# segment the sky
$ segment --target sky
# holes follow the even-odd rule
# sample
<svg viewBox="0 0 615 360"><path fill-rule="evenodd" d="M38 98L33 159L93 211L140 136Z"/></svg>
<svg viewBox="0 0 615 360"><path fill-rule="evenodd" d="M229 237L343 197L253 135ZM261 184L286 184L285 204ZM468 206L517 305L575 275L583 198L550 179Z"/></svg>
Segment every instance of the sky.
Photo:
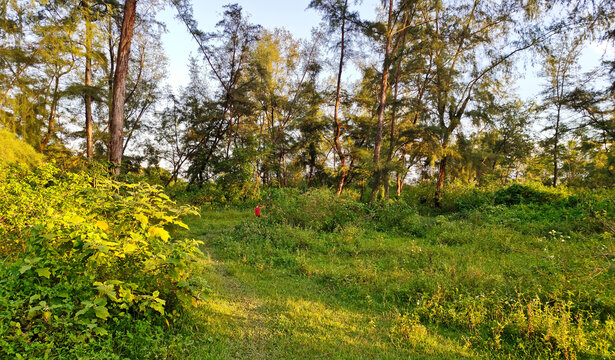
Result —
<svg viewBox="0 0 615 360"><path fill-rule="evenodd" d="M249 15L252 23L271 29L278 27L287 29L297 38L306 39L310 37L312 28L318 26L321 20L321 14L311 9L307 9L310 0L236 0L243 8L245 13ZM191 55L196 57L201 58L195 42L185 28L185 25L175 18L176 12L173 7L169 6L159 14L158 19L166 23L168 31L162 37L164 47L169 60L168 84L176 90L188 83L188 60ZM539 77L540 65L527 62L518 65L521 75L518 81L515 91L522 100L535 100L545 82ZM199 28L204 31L213 31L217 22L221 19L224 5L232 3L232 0L193 0L194 14L195 18L199 23ZM604 51L612 52L613 48L607 48L605 44L594 44L585 49L581 58L581 66L583 71L587 72L599 65ZM353 5L360 13L362 18L372 18L381 0L363 0L360 5Z"/></svg>
<svg viewBox="0 0 615 360"><path fill-rule="evenodd" d="M297 38L308 39L311 35L311 29L318 26L321 20L321 14L311 9L307 9L310 0L238 0L245 13L249 15L252 23L260 25L267 29L284 28L289 31ZM191 54L200 58L195 42L185 28L185 25L175 18L176 13L175 9L169 6L159 14L158 19L166 23L168 31L162 38L169 61L169 84L175 89L188 83L188 60ZM193 0L194 15L199 24L199 28L204 31L214 31L216 23L222 18L223 6L234 2L231 0ZM359 6L354 7L367 17L372 17L375 9L380 0L363 0Z"/></svg>

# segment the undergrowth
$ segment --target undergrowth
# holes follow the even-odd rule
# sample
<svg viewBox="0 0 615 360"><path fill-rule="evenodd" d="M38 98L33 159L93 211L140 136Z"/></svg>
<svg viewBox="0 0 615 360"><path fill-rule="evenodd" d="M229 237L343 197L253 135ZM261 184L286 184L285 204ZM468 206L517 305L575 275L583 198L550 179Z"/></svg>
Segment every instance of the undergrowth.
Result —
<svg viewBox="0 0 615 360"><path fill-rule="evenodd" d="M172 237L173 228L188 227L180 220L184 215L196 213L191 207L175 205L160 188L144 184L129 184L115 181L96 171L81 173L64 173L52 165L41 165L34 168L16 165L0 168L0 257L0 357L21 358L151 358L158 356L168 329L182 311L183 305L196 301L195 295L204 286L192 274L193 262L201 255L198 241Z"/></svg>
<svg viewBox="0 0 615 360"><path fill-rule="evenodd" d="M408 189L405 198L393 200L387 204L367 205L351 197L337 197L327 189L271 191L271 201L264 206L264 218L245 222L210 245L218 257L237 264L237 269L252 269L279 282L286 277L296 278L329 293L348 308L375 308L376 312L391 312L397 315L390 323L388 338L394 348L417 354L433 354L495 358L552 359L609 359L615 357L615 247L614 237L615 195L612 191L578 191L517 184L505 188L488 190L468 189L445 198L443 209L432 209L421 197L430 194L423 189Z"/></svg>

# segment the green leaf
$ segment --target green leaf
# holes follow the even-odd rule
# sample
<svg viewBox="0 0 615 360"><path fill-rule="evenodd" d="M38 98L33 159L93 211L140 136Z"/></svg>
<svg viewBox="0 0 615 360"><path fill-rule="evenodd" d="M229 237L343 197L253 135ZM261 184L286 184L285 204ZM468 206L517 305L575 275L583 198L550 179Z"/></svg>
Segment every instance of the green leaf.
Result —
<svg viewBox="0 0 615 360"><path fill-rule="evenodd" d="M51 274L49 268L39 268L35 270L37 271L38 276L45 277L49 279Z"/></svg>
<svg viewBox="0 0 615 360"><path fill-rule="evenodd" d="M105 306L107 303L107 299L104 297L100 297L96 299L95 299L93 303L99 306Z"/></svg>
<svg viewBox="0 0 615 360"><path fill-rule="evenodd" d="M35 317L37 314L42 308L42 306L36 306L31 308L30 308L27 315L27 319L31 319Z"/></svg>
<svg viewBox="0 0 615 360"><path fill-rule="evenodd" d="M163 315L164 315L164 304L156 302L154 302L149 305L149 306L156 311Z"/></svg>
<svg viewBox="0 0 615 360"><path fill-rule="evenodd" d="M105 320L109 317L109 313L107 308L104 306L98 306L94 309L96 317Z"/></svg>
<svg viewBox="0 0 615 360"><path fill-rule="evenodd" d="M98 284L95 283L97 290L101 293L99 294L104 295L115 301L119 301L118 300L116 296L115 290L113 285L105 284L98 283ZM105 303L101 303L99 302L104 300L99 300L98 304L96 301L93 303L100 305L105 305L106 303L106 298L98 298L100 299L104 299Z"/></svg>
<svg viewBox="0 0 615 360"><path fill-rule="evenodd" d="M102 335L100 336L107 335L108 335L108 333L106 329L99 327L97 327L93 329L93 330L96 335Z"/></svg>
<svg viewBox="0 0 615 360"><path fill-rule="evenodd" d="M82 315L86 313L89 309L91 307L87 307L85 308L80 310L76 313L75 314L75 318L77 318Z"/></svg>
<svg viewBox="0 0 615 360"><path fill-rule="evenodd" d="M24 264L26 265L21 266L19 270L20 274L22 274L31 269L32 267L32 266L28 264Z"/></svg>
<svg viewBox="0 0 615 360"><path fill-rule="evenodd" d="M27 263L33 265L41 261L43 259L40 257L36 257L38 258L26 258L25 261Z"/></svg>

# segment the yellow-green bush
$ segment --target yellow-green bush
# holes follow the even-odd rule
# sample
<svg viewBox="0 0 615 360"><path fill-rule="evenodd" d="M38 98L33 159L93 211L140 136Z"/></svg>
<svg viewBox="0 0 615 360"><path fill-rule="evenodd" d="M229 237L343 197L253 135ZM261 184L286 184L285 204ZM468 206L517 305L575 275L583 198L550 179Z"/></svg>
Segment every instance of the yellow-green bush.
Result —
<svg viewBox="0 0 615 360"><path fill-rule="evenodd" d="M0 167L4 164L19 163L23 163L33 165L41 163L44 159L43 155L39 153L31 146L22 140L18 139L16 135L6 130L0 129Z"/></svg>
<svg viewBox="0 0 615 360"><path fill-rule="evenodd" d="M183 215L196 213L192 208L178 206L165 195L160 188L146 184L127 184L110 179L103 173L63 173L52 165L42 165L31 168L23 164L0 166L0 240L0 358L35 358L47 356L51 358L87 358L89 354L103 350L98 345L126 331L133 331L130 326L145 320L151 327L156 321L160 328L170 320L169 312L182 309L180 305L191 302L193 290L201 291L200 283L190 277L193 259L200 253L197 240L175 238L170 231L172 227L187 227L180 219ZM125 353L122 358L144 358L145 354ZM76 344L86 344L75 354ZM148 339L148 333L144 333L139 341ZM118 344L109 343L110 351Z"/></svg>

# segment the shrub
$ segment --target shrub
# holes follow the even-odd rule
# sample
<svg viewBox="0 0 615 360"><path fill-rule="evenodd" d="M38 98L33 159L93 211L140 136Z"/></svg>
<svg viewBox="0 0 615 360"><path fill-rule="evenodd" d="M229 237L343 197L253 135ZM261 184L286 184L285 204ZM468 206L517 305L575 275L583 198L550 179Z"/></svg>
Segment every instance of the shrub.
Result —
<svg viewBox="0 0 615 360"><path fill-rule="evenodd" d="M0 250L7 266L1 269L0 292L0 324L0 355L14 357L18 354L32 356L61 356L69 353L73 345L97 337L103 337L113 332L114 322L125 323L144 318L162 324L170 313L191 298L192 292L200 287L197 281L189 280L190 264L199 253L197 240L171 238L172 227L186 227L179 217L196 212L188 207L179 207L158 188L145 184L128 184L115 181L99 174L63 174L52 165L43 165L32 170L19 166L4 168L0 176L0 236L9 244Z"/></svg>
<svg viewBox="0 0 615 360"><path fill-rule="evenodd" d="M495 192L495 203L498 204L512 205L523 204L537 204L541 205L565 198L565 194L563 191L549 188L539 185L532 185L513 184L513 185Z"/></svg>
<svg viewBox="0 0 615 360"><path fill-rule="evenodd" d="M306 193L301 193L296 189L287 189L275 191L271 191L271 197L272 203L265 206L269 221L318 230L328 231L332 231L343 226L348 223L356 221L367 212L365 210L365 205L343 197L337 197L331 190L324 188L309 189Z"/></svg>
<svg viewBox="0 0 615 360"><path fill-rule="evenodd" d="M13 163L20 163L32 165L40 164L43 160L43 156L39 153L30 145L18 139L16 135L8 131L0 129L0 166Z"/></svg>

